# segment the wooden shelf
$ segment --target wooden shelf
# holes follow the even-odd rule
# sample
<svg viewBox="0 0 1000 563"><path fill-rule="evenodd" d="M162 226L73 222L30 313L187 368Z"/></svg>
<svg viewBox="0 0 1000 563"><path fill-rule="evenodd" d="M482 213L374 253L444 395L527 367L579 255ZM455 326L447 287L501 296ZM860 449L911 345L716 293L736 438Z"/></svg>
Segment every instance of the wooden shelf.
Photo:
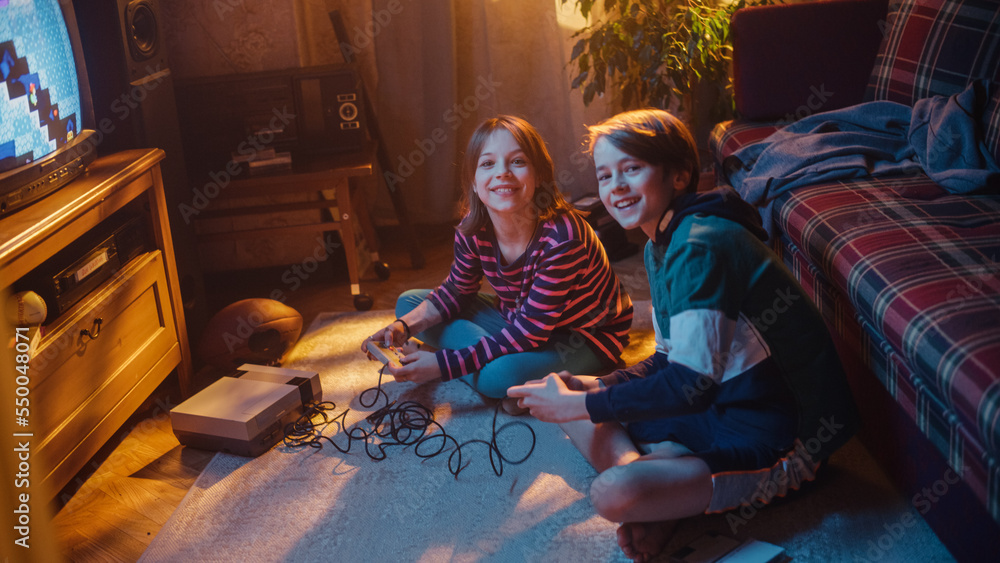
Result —
<svg viewBox="0 0 1000 563"><path fill-rule="evenodd" d="M161 149L125 151L96 160L80 178L41 200L0 220L0 294L7 294L20 279L123 208L133 203L147 214L152 230L152 245L47 326L29 365L32 439L38 456L38 480L49 497L61 490L169 374L176 369L183 394L187 395L191 372L190 353L159 164L165 155ZM101 333L94 339L80 332L93 327L99 317Z"/></svg>
<svg viewBox="0 0 1000 563"><path fill-rule="evenodd" d="M367 146L362 150L350 153L309 155L293 154L292 167L256 174L247 173L245 163L214 166L222 178L229 178L228 182L212 194L208 203L192 215L205 262L221 269L236 269L226 265L221 255L213 261L213 244L228 242L272 240L276 237L301 237L306 242L305 235L334 231L339 233L346 259L351 291L359 308L367 303L363 298L360 283L362 273L373 263L378 262L378 241L368 213L362 192L354 182L360 178L373 174L374 146ZM298 215L293 219L279 214L302 211L317 211L311 220ZM212 177L211 172L193 175L203 180ZM266 257L277 262L283 261L277 254ZM321 210L328 210L331 218L323 219ZM308 253L293 259L300 262ZM263 197L267 203L253 200ZM298 197L298 201L283 198ZM268 224L269 219L279 224ZM285 257L284 262L294 263Z"/></svg>

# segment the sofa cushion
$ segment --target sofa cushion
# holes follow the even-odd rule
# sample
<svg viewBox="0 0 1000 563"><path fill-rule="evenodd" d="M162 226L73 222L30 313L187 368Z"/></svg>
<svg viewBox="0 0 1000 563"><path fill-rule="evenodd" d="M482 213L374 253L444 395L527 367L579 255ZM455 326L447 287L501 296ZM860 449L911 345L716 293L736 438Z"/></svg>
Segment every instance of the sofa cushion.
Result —
<svg viewBox="0 0 1000 563"><path fill-rule="evenodd" d="M1000 454L1000 237L1000 196L956 196L943 190L921 174L912 176L830 183L796 189L779 198L776 219L779 230L811 260L837 290L845 295L864 323L910 366L916 377L930 386L930 392L948 405L969 428L975 428L984 447L995 455Z"/></svg>
<svg viewBox="0 0 1000 563"><path fill-rule="evenodd" d="M987 79L1000 85L1000 13L996 0L903 0L890 3L884 36L865 95L865 101L886 100L911 105L917 100L937 95L949 96L960 92L974 80ZM985 142L994 156L1000 161L1000 87L996 87L985 117L982 121Z"/></svg>
<svg viewBox="0 0 1000 563"><path fill-rule="evenodd" d="M709 138L709 149L713 156L716 170L721 172L717 180L724 180L728 182L724 165L725 159L740 149L763 141L774 132L780 129L781 125L770 123L751 122L739 120L732 120L719 123L713 128Z"/></svg>
<svg viewBox="0 0 1000 563"><path fill-rule="evenodd" d="M792 121L814 113L841 108L862 102L866 86L882 38L888 0L828 0L819 2L749 6L735 11L730 26L733 48L733 93L736 112L743 119Z"/></svg>
<svg viewBox="0 0 1000 563"><path fill-rule="evenodd" d="M866 94L866 101L887 100L910 105L916 100L936 95L951 95L962 91L971 81L983 78L997 80L1000 67L1000 15L996 0L905 0L890 5L887 20L887 29L880 48Z"/></svg>

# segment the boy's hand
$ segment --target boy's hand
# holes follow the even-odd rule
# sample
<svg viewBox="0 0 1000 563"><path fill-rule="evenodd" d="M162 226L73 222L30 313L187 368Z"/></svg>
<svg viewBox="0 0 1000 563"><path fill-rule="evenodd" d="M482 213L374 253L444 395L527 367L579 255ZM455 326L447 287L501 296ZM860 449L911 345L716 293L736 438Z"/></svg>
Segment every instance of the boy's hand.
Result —
<svg viewBox="0 0 1000 563"><path fill-rule="evenodd" d="M586 393L582 390L572 390L568 388L565 379L570 380L574 377L565 371L558 374L552 373L540 380L529 381L522 385L509 388L507 392L508 396L518 398L518 405L529 409L531 415L545 422L561 423L576 420L589 420L589 414L586 409L585 399Z"/></svg>
<svg viewBox="0 0 1000 563"><path fill-rule="evenodd" d="M601 383L599 378L595 376L586 376L570 375L568 372L564 371L557 374L566 385L568 389L575 391L587 391L600 388Z"/></svg>

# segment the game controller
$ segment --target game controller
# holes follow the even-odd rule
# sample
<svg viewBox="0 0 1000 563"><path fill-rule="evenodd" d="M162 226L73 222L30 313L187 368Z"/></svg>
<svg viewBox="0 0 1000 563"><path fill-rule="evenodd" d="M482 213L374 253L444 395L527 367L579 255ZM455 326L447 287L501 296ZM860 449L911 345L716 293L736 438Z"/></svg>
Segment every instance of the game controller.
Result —
<svg viewBox="0 0 1000 563"><path fill-rule="evenodd" d="M367 349L373 356L384 364L388 365L394 368L402 367L401 360L403 356L398 350L392 347L386 347L382 344L372 340L367 341Z"/></svg>

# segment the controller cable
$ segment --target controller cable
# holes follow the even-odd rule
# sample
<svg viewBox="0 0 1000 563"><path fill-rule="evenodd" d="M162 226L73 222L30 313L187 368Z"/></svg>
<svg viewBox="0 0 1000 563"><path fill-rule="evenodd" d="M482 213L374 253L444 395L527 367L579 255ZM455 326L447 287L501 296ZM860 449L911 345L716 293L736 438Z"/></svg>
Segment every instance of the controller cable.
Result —
<svg viewBox="0 0 1000 563"><path fill-rule="evenodd" d="M381 387L385 365L379 371L378 385L365 390L358 396L359 404L365 408L372 408L381 397L386 404L364 418L373 426L367 430L356 424L349 429L345 428L349 408L335 416L327 414L337 408L332 401L313 402L307 405L302 415L284 428L283 445L292 448L308 446L322 450L324 439L342 453L348 453L354 441L362 441L367 455L374 461L384 460L387 456L386 449L392 446L414 446L414 455L427 459L443 454L451 443L454 448L448 456L448 470L456 478L471 462L462 463L462 448L477 443L485 444L488 448L491 466L498 477L502 475L504 462L514 465L522 463L530 457L536 445L536 436L531 426L522 421L514 420L497 427L497 419L500 406L499 401L493 413L491 440L473 439L460 443L445 431L444 427L434 419L433 412L421 403L411 400L395 404ZM520 459L512 459L504 455L497 442L498 436L507 429L519 425L527 428L531 436L531 444L527 453ZM331 438L322 434L322 429L336 421L347 437L346 445L342 446ZM373 437L378 437L379 441L374 443ZM367 399L374 391L374 397Z"/></svg>

